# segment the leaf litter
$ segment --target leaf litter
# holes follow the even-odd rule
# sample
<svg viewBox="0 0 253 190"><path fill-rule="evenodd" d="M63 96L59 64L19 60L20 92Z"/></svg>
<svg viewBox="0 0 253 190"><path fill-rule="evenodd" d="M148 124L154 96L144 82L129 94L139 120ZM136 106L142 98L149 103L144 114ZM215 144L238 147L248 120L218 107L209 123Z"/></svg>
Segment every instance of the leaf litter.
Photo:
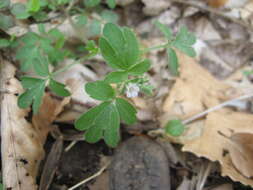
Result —
<svg viewBox="0 0 253 190"><path fill-rule="evenodd" d="M247 77L242 77L230 80L221 81L216 79L193 60L179 54L180 59L180 77L176 81L172 89L166 88L176 79L166 72L166 68L167 61L161 57L162 52L154 52L153 57L155 66L153 69L155 72L151 79L156 86L159 87L159 93L155 102L141 98L134 99L133 101L139 108L138 119L142 121L157 120L156 115L160 116L160 112L164 112L159 119L162 127L170 119L180 119L184 120L233 98L240 96L244 93L251 92L252 85ZM169 137L169 141L175 142L183 144L183 150L191 152L199 156L205 157L212 161L217 161L221 164L223 175L230 176L233 180L252 185L252 167L251 163L252 159L252 151L250 146L252 134L250 126L252 125L251 114L245 112L249 110L237 110L237 107L230 108L230 107L209 113L204 117L194 121L187 125L185 133L181 136L177 138ZM231 44L237 46L237 40L245 40L248 33L229 25L228 22L222 22L221 19L214 16L207 17L205 15L196 20L197 25L192 31L196 32L199 38L205 45L205 49L199 58L199 62L216 75L221 74L223 78L238 68L241 73L240 67L247 62L251 54L243 54L239 56L231 56L229 47L224 54L220 54L216 50L222 51ZM154 9L152 1L142 0L145 5L143 10L146 15L155 15L175 30L175 25L185 23L189 25L190 21L194 21L200 13L202 9L197 6L181 6L182 2L175 0L176 3L161 0ZM83 79L83 75L87 75L92 80L100 76L93 73L86 69L77 66L72 73L67 72L57 78L67 83L70 88L74 87L74 92L72 96L74 106L63 111L67 111L56 119L62 122L71 122L78 117L80 112L75 110L82 110L87 107L98 104L92 101L87 95L83 93L83 85L87 80ZM43 156L42 146L48 133L51 129L50 123L55 120L56 114L47 114L39 116L33 118L33 124L27 122L24 118L29 111L27 110L17 110L13 103L15 101L14 93L20 92L20 86L18 80L10 79L15 84L12 86L8 86L8 90L14 89L13 93L8 94L4 94L4 98L10 98L10 105L6 102L1 106L13 106L12 108L20 117L16 116L18 121L22 121L23 127L28 134L34 134L39 139L36 146L40 147L36 156L40 161ZM243 3L240 8L222 4L217 0L218 5L224 18L229 17L241 26L245 27L242 22L251 23L252 13L247 10L252 10L252 1L248 1L248 4ZM26 182L33 185L29 186L35 188L34 178L38 167L38 163L31 166L20 166L21 174L28 170L34 173L32 178L27 178ZM150 26L150 20L146 20L139 24L139 31L142 35L146 33L150 34L154 27ZM69 38L76 35L71 30L69 22L62 22L61 29L70 28L64 30ZM126 12L135 4L134 0L124 1L119 1L121 6L126 6ZM229 36L233 41L220 45L211 42L223 40L224 36ZM187 8L193 8L190 13L185 14L185 19L180 18L181 12L186 12ZM46 95L44 99L45 102L51 102L51 97ZM234 69L230 64L234 62L234 58L238 63ZM237 50L233 49L236 55L240 52L240 46ZM158 102L160 103L156 105L164 105L161 111L161 106L153 107ZM50 103L46 103L44 109L47 110ZM21 29L20 27L14 31L15 35ZM72 74L82 70L77 76ZM61 112L62 108L59 104L59 110L55 112ZM227 30L229 34L224 34L224 30ZM162 100L164 96L168 96L163 102ZM47 126L42 131L41 126ZM82 106L77 108L77 104L83 105ZM38 26L33 26L34 31ZM250 45L245 47L250 50ZM225 10L222 8L229 8L230 10ZM223 75L225 70L228 74ZM31 160L35 159L31 156L33 158L27 157ZM226 189L224 186L219 189ZM216 16L216 11L212 13ZM222 29L217 29L217 25ZM245 28L250 29L250 25ZM215 7L211 3L210 6Z"/></svg>

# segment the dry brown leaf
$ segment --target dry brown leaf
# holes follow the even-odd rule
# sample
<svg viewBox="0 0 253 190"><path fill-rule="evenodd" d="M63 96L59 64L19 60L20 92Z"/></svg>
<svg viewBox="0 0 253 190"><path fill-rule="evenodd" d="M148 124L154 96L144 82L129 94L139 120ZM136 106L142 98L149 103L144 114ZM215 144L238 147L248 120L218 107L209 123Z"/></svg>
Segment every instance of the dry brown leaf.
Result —
<svg viewBox="0 0 253 190"><path fill-rule="evenodd" d="M253 186L253 181L251 178L253 175L253 148L249 147L253 145L253 133L252 129L253 123L253 116L244 112L237 112L228 108L224 108L218 111L211 112L203 119L196 121L187 126L185 133L181 137L169 139L183 144L183 151L188 151L200 156L206 157L212 161L219 161L222 169L222 175L227 176L236 181L238 181L244 184ZM164 114L161 118L161 125L163 126L168 120L173 118L186 119L209 108L218 105L228 99L231 99L231 91L232 95L238 97L241 93L242 90L236 90L223 82L216 79L207 71L197 64L191 59L179 54L180 68L181 73L164 104Z"/></svg>
<svg viewBox="0 0 253 190"><path fill-rule="evenodd" d="M213 77L208 71L203 68L193 59L181 54L178 54L180 66L180 75L165 101L163 108L164 114L161 120L162 126L169 120L165 118L171 119L176 117L181 119L185 119L196 114L201 112L208 108L212 107L218 104L223 101L228 99L227 94L231 93L231 87L228 85L221 82Z"/></svg>
<svg viewBox="0 0 253 190"><path fill-rule="evenodd" d="M243 175L248 178L252 178L253 176L253 134L245 133L236 133L229 138L229 145L227 148L229 152L232 162L237 170Z"/></svg>
<svg viewBox="0 0 253 190"><path fill-rule="evenodd" d="M45 95L43 102L38 114L32 118L32 125L24 118L28 116L29 110L20 109L17 105L17 96L14 94L20 93L22 88L19 82L14 78L15 72L15 68L9 63L0 59L1 77L1 89L5 89L9 93L4 93L1 97L1 124L2 162L3 182L6 188L9 188L13 190L32 190L37 189L36 181L35 181L39 165L44 156L44 151L43 146L48 133L51 129L51 123L69 100L67 99L60 102L51 98L49 95Z"/></svg>
<svg viewBox="0 0 253 190"><path fill-rule="evenodd" d="M202 156L207 158L213 161L218 161L221 165L222 169L222 173L224 176L228 176L234 180L239 181L244 184L253 186L253 181L248 177L252 175L253 167L253 153L252 148L250 148L248 144L252 142L251 137L253 137L252 127L253 123L253 119L252 115L247 113L239 112L232 111L228 109L224 109L211 113L209 113L205 122L203 133L201 136L184 144L183 150L186 151L192 152L198 156ZM244 139L245 135L247 138Z"/></svg>

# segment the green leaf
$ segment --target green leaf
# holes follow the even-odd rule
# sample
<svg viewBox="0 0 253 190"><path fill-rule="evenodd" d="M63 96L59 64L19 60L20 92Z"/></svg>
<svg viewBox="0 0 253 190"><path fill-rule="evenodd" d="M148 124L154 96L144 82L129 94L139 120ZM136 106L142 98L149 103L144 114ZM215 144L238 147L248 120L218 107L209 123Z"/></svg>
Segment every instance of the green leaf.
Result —
<svg viewBox="0 0 253 190"><path fill-rule="evenodd" d="M174 136L178 136L182 135L183 131L184 133L185 128L184 124L179 120L171 120L166 124L165 129L166 133L168 133L170 135Z"/></svg>
<svg viewBox="0 0 253 190"><path fill-rule="evenodd" d="M34 12L32 13L37 12L38 12L40 8L40 0L29 0L28 5L27 3L27 8L28 12Z"/></svg>
<svg viewBox="0 0 253 190"><path fill-rule="evenodd" d="M136 122L137 119L136 116L137 111L136 110L129 102L121 98L116 98L116 106L120 115L120 117L126 124L130 125Z"/></svg>
<svg viewBox="0 0 253 190"><path fill-rule="evenodd" d="M112 9L115 8L116 4L115 0L106 0L107 5Z"/></svg>
<svg viewBox="0 0 253 190"><path fill-rule="evenodd" d="M97 47L95 42L93 41L95 40L89 40L86 44L85 48L88 52L89 50L89 52L91 56L95 55L99 52L99 48Z"/></svg>
<svg viewBox="0 0 253 190"><path fill-rule="evenodd" d="M64 88L67 87L63 84L56 81L52 79L50 79L49 86L49 87L56 95L64 97L70 96L70 92L66 89Z"/></svg>
<svg viewBox="0 0 253 190"><path fill-rule="evenodd" d="M108 10L103 10L101 14L101 16L103 19L104 20L107 22L112 23L117 23L119 19L118 15L112 11Z"/></svg>
<svg viewBox="0 0 253 190"><path fill-rule="evenodd" d="M195 52L194 48L193 48L189 46L187 46L181 43L173 42L173 46L175 47L187 55L191 57L195 57L196 56L196 52Z"/></svg>
<svg viewBox="0 0 253 190"><path fill-rule="evenodd" d="M101 22L97 20L92 20L92 21L88 28L89 28L89 36L96 36L101 34Z"/></svg>
<svg viewBox="0 0 253 190"><path fill-rule="evenodd" d="M0 48L4 48L8 47L11 43L10 41L6 39L1 39L0 37Z"/></svg>
<svg viewBox="0 0 253 190"><path fill-rule="evenodd" d="M151 65L149 60L147 59L146 59L141 62L132 66L129 70L128 73L135 76L141 75L148 71L149 70Z"/></svg>
<svg viewBox="0 0 253 190"><path fill-rule="evenodd" d="M176 36L175 42L176 41L182 43L182 44L189 45L189 46L194 45L195 42L196 44L196 37L190 32L188 30L184 25L183 27L181 27L177 35Z"/></svg>
<svg viewBox="0 0 253 190"><path fill-rule="evenodd" d="M173 36L172 31L165 25L158 21L154 21L156 22L154 23L157 28L161 31L168 40L172 40Z"/></svg>
<svg viewBox="0 0 253 190"><path fill-rule="evenodd" d="M89 8L94 7L100 4L100 0L84 0L84 2L85 6Z"/></svg>
<svg viewBox="0 0 253 190"><path fill-rule="evenodd" d="M94 82L91 82L86 84L85 87L85 91L93 98L98 100L105 101L113 99L115 96L115 92L113 88L107 83L103 81L98 81Z"/></svg>
<svg viewBox="0 0 253 190"><path fill-rule="evenodd" d="M110 83L119 83L124 81L127 80L128 76L128 73L124 71L114 71L116 72L112 72L108 74L105 78L105 82Z"/></svg>
<svg viewBox="0 0 253 190"><path fill-rule="evenodd" d="M125 27L123 30L124 38L125 38L125 42L124 46L125 48L123 52L124 52L124 57L128 68L135 64L138 61L140 53L139 46L138 42L135 35L130 29Z"/></svg>
<svg viewBox="0 0 253 190"><path fill-rule="evenodd" d="M26 8L24 4L20 3L16 3L12 5L11 9L11 13L18 19L25 19L29 17L30 15L26 10Z"/></svg>
<svg viewBox="0 0 253 190"><path fill-rule="evenodd" d="M23 77L21 81L21 83L25 89L27 89L24 93L19 96L18 101L18 106L21 108L26 108L30 106L33 102L33 111L36 115L41 104L42 99L44 92L47 80L40 79L36 78L28 77Z"/></svg>
<svg viewBox="0 0 253 190"><path fill-rule="evenodd" d="M116 25L112 23L107 23L103 29L103 33L104 37L100 38L100 45L99 45L103 56L106 60L108 64L114 68L119 69L126 70L128 69L138 61L140 53L139 48L138 42L136 38L134 33L129 29L124 27L122 31L121 28Z"/></svg>
<svg viewBox="0 0 253 190"><path fill-rule="evenodd" d="M82 14L83 15L78 15L76 18L76 22L77 26L81 27L86 25L87 23L87 16Z"/></svg>
<svg viewBox="0 0 253 190"><path fill-rule="evenodd" d="M100 119L102 120L99 121L102 121L101 123L104 128L104 139L107 145L111 147L116 147L118 143L120 140L119 128L120 126L120 117L117 109L114 104L111 104L108 110L108 111L104 112L106 113L105 117ZM103 124L103 118L105 122L105 124Z"/></svg>
<svg viewBox="0 0 253 190"><path fill-rule="evenodd" d="M30 89L35 87L39 85L44 82L44 79L35 78L26 76L22 76L24 77L21 77L21 83L23 88L26 89Z"/></svg>
<svg viewBox="0 0 253 190"><path fill-rule="evenodd" d="M0 9L8 7L10 4L10 0L1 0L0 3Z"/></svg>
<svg viewBox="0 0 253 190"><path fill-rule="evenodd" d="M148 95L152 95L154 87L154 86L147 84L143 84L139 86L141 87L140 88L142 92Z"/></svg>
<svg viewBox="0 0 253 190"><path fill-rule="evenodd" d="M94 125L97 117L104 109L106 107L111 103L109 102L104 102L99 105L90 109L90 110L86 112L77 119L75 123L75 127L79 130L86 130L90 128L90 127Z"/></svg>
<svg viewBox="0 0 253 190"><path fill-rule="evenodd" d="M178 63L178 59L175 51L171 48L167 48L167 52L169 65L169 68L172 74L177 76L179 74L178 67L179 67Z"/></svg>
<svg viewBox="0 0 253 190"><path fill-rule="evenodd" d="M121 69L125 70L126 68L124 63L118 53L116 53L116 52L105 38L101 37L99 40L99 45L102 55L106 61L108 65L115 69Z"/></svg>
<svg viewBox="0 0 253 190"><path fill-rule="evenodd" d="M113 48L117 51L123 51L125 47L125 40L122 32L120 28L116 25L112 23L108 23L104 26L103 33L104 37L106 38L112 47Z"/></svg>
<svg viewBox="0 0 253 190"><path fill-rule="evenodd" d="M192 33L188 31L186 27L181 27L180 30L176 36L175 40L170 44L175 47L184 53L191 57L195 57L196 56L196 52L195 52L194 48L190 47L196 42L196 38Z"/></svg>
<svg viewBox="0 0 253 190"><path fill-rule="evenodd" d="M5 30L6 30L14 25L14 23L12 17L10 16L5 15L0 13L0 19L1 17L0 22L0 29Z"/></svg>
<svg viewBox="0 0 253 190"><path fill-rule="evenodd" d="M35 72L40 76L44 77L49 76L49 64L47 56L43 56L39 54L39 56L35 58L34 59L34 64L33 64Z"/></svg>
<svg viewBox="0 0 253 190"><path fill-rule="evenodd" d="M103 128L99 125L94 125L86 131L84 136L86 141L90 143L95 143L97 142L102 138L103 134Z"/></svg>

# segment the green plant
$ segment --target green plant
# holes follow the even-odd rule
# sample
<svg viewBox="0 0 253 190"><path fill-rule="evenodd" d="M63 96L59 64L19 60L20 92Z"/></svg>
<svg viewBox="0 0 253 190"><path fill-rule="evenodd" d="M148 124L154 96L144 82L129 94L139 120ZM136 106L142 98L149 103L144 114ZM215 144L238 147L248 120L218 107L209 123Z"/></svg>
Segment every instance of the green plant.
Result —
<svg viewBox="0 0 253 190"><path fill-rule="evenodd" d="M161 46L162 47L166 48L166 50L168 57L168 61L170 70L172 74L177 75L179 74L178 67L178 59L176 53L174 49L175 48L182 52L191 57L195 57L196 53L193 47L192 47L195 43L196 42L196 38L192 33L188 31L188 29L184 26L180 28L178 33L174 36L171 30L163 24L157 21L156 20L155 24L163 34L166 38L168 40L167 43Z"/></svg>
<svg viewBox="0 0 253 190"><path fill-rule="evenodd" d="M134 32L129 27L119 27L116 23L118 19L116 14L109 10L99 10L96 14L95 18L89 18L95 7L99 7L101 0L83 1L84 10L74 5L68 0L56 0L52 1L44 0L31 0L26 4L16 4L10 5L9 0L5 0L0 3L0 9L10 8L11 12L18 19L25 19L32 16L37 22L46 19L45 15L47 10L55 10L64 11L67 15L68 20L70 15L75 15L74 20L70 20L74 29L85 27L88 29L84 41L85 45L81 45L77 49L83 53L81 57L65 47L66 36L56 29L46 30L43 24L38 24L39 33L32 32L28 32L20 38L13 36L6 39L0 39L0 48L11 48L16 49L16 59L19 60L21 71L25 72L32 69L37 76L21 76L21 83L25 91L18 98L18 106L22 108L27 108L32 105L33 114L37 113L41 104L43 95L47 88L57 95L64 97L69 96L70 93L64 84L58 82L54 79L57 74L66 70L73 65L77 64L91 58L99 53L101 53L108 66L112 68L113 71L109 73L101 80L87 83L83 89L93 98L101 102L99 105L92 108L80 116L75 123L75 127L79 130L85 131L84 137L89 143L94 143L102 139L111 147L116 147L120 139L120 121L130 125L137 121L137 111L128 98L136 97L141 93L151 95L153 88L145 74L150 68L150 61L144 58L145 52L150 51L154 49L165 48L168 54L169 68L172 73L178 75L178 61L175 48L192 57L196 54L192 46L196 40L194 36L184 27L180 28L179 32L174 36L170 29L157 21L155 24L165 36L167 40L165 44L141 50L137 39ZM183 124L178 120L173 120L168 122L166 129L168 133L177 136L183 132L184 128ZM76 62L59 70L53 71L50 70L50 65L57 65L68 57L76 59ZM87 39L93 35L99 35L98 48L95 42ZM115 0L107 0L106 2L109 8L115 8ZM3 22L0 21L0 27L9 28L8 19ZM67 13L62 8L67 5ZM101 35L101 26L104 26Z"/></svg>

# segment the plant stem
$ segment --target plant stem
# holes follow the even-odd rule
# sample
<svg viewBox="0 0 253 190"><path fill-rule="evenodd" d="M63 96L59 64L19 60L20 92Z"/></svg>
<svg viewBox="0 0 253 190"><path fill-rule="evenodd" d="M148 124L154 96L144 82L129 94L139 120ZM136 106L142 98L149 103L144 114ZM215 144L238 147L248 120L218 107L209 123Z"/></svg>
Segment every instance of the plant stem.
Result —
<svg viewBox="0 0 253 190"><path fill-rule="evenodd" d="M169 45L169 43L167 43L165 44L156 46L148 48L146 48L141 51L142 53L143 54L153 50L164 48L168 47Z"/></svg>
<svg viewBox="0 0 253 190"><path fill-rule="evenodd" d="M60 69L54 72L53 72L51 76L54 76L58 74L67 70L73 66L77 64L81 64L80 63L89 59L93 57L94 56L96 55L92 55L88 54L88 55L84 57L79 60L78 60L71 64L67 65Z"/></svg>
<svg viewBox="0 0 253 190"><path fill-rule="evenodd" d="M253 93L249 94L243 95L237 98L235 98L231 100L226 101L216 106L210 108L206 110L205 111L195 115L194 116L183 121L183 124L188 124L195 120L204 116L211 112L218 110L226 106L232 105L231 104L235 101L237 101L251 98L253 97Z"/></svg>

